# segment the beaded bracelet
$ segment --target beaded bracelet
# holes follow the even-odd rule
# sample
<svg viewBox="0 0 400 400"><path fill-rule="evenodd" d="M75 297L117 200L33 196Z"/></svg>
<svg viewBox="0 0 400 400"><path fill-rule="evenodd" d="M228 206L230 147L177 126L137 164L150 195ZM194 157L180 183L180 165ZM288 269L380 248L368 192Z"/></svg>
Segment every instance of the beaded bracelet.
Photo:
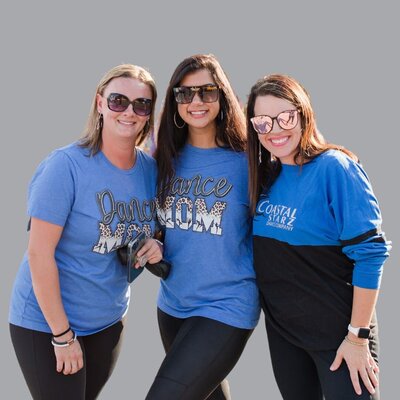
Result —
<svg viewBox="0 0 400 400"><path fill-rule="evenodd" d="M70 329L73 334L73 337L67 341L61 342L56 341L53 335L51 343L54 347L67 347L71 345L77 340L77 336L75 332L71 329Z"/></svg>
<svg viewBox="0 0 400 400"><path fill-rule="evenodd" d="M360 346L364 346L368 345L369 342L368 341L366 342L361 342L363 343L353 341L350 339L349 339L347 335L346 335L344 339L344 340L353 345Z"/></svg>
<svg viewBox="0 0 400 400"><path fill-rule="evenodd" d="M57 338L62 336L69 332L71 329L70 325L68 328L68 329L61 333L57 335L53 335L53 338Z"/></svg>

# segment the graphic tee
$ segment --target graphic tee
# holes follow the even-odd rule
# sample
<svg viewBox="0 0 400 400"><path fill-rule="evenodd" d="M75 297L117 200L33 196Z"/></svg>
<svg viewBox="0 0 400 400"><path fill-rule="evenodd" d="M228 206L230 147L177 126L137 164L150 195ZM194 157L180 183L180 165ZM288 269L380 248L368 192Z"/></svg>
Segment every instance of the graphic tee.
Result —
<svg viewBox="0 0 400 400"><path fill-rule="evenodd" d="M223 148L201 149L187 144L183 149L175 164L175 173L166 202L163 208L158 205L158 220L165 230L164 257L171 262L172 268L169 277L161 283L158 301L159 308L170 315L180 318L199 316L211 318L235 327L250 329L255 327L258 321L260 309L252 257L251 220L249 212L248 195L248 173L246 154Z"/></svg>
<svg viewBox="0 0 400 400"><path fill-rule="evenodd" d="M111 164L101 151L94 155L89 155L89 150L74 143L51 153L39 166L30 183L28 198L28 215L63 227L63 231L55 252L55 258L59 273L62 301L72 329L79 335L88 335L101 330L119 321L127 310L130 296L129 286L126 277L126 268L119 262L116 250L128 242L130 238L138 232L144 231L148 237L153 235L155 224L155 209L156 165L154 160L139 149L136 149L137 158L134 166L128 170L122 170ZM38 304L33 290L27 254L25 254L15 281L11 300L9 318L10 323L26 328L46 332L51 332Z"/></svg>
<svg viewBox="0 0 400 400"><path fill-rule="evenodd" d="M351 315L353 291L353 285L376 290L379 286L384 262L390 248L381 231L381 215L368 178L361 166L340 151L329 150L302 166L282 165L282 171L268 193L260 196L253 224L255 266L258 284L263 294L262 303L268 323L294 344L314 350L336 349L346 334Z"/></svg>

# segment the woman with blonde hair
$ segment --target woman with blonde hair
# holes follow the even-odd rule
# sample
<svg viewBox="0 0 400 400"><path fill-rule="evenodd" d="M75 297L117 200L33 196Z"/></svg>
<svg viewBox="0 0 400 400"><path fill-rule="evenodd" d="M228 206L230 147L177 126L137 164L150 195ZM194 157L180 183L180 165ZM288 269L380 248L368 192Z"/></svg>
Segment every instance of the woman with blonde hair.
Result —
<svg viewBox="0 0 400 400"><path fill-rule="evenodd" d="M11 337L19 363L33 398L42 400L65 399L84 400L95 399L111 375L119 354L124 327L124 317L128 309L130 292L126 268L119 261L116 250L126 244L136 233L144 231L148 239L138 255L146 257L150 264L161 260L161 249L157 242L151 238L154 232L156 173L156 162L137 147L147 137L154 124L154 108L157 94L154 81L149 72L135 65L125 64L114 67L105 75L97 86L83 139L53 152L38 166L29 186L28 209L30 220L30 231L28 249L22 261L15 281L11 300L9 317Z"/></svg>

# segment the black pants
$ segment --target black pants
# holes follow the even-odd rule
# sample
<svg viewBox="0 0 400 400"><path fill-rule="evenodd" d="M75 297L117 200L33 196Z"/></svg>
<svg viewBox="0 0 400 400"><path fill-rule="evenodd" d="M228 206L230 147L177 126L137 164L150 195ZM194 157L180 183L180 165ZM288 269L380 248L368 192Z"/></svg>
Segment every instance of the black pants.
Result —
<svg viewBox="0 0 400 400"><path fill-rule="evenodd" d="M111 375L120 352L124 322L120 321L111 327L92 335L78 337L84 355L84 367L76 373L71 375L65 375L56 371L56 359L51 341L51 334L35 331L10 324L10 334L17 358L33 399L38 400L95 400Z"/></svg>
<svg viewBox="0 0 400 400"><path fill-rule="evenodd" d="M253 330L236 328L225 324L218 321L203 317L192 317L184 319L176 318L158 310L158 320L162 341L167 354L145 400L223 400L227 398L220 384L234 367L238 360Z"/></svg>
<svg viewBox="0 0 400 400"><path fill-rule="evenodd" d="M360 379L362 395L357 395L353 387L348 369L344 359L339 369L333 372L329 368L333 361L336 355L336 351L308 351L296 346L289 342L284 338L266 322L271 357L274 375L283 399L286 400L323 400L379 400L378 387L374 396L370 394ZM375 346L370 350L373 357L377 362L377 342L372 342Z"/></svg>

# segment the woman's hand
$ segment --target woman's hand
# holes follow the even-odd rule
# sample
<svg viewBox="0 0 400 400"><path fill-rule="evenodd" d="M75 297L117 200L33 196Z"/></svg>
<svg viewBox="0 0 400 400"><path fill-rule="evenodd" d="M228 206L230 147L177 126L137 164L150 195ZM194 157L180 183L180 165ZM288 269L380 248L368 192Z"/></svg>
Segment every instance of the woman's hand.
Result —
<svg viewBox="0 0 400 400"><path fill-rule="evenodd" d="M371 394L375 394L375 389L378 385L378 378L379 368L372 356L367 341L352 337L348 339L352 342L345 339L338 349L335 359L330 368L331 371L336 371L340 366L344 359L347 364L351 379L355 392L360 396L362 392L359 379L360 376L367 389Z"/></svg>
<svg viewBox="0 0 400 400"><path fill-rule="evenodd" d="M83 368L83 353L79 341L75 340L73 343L66 347L54 347L54 350L56 358L56 368L57 372L61 373L61 372L65 375L73 374L77 372ZM64 336L56 339L58 341L62 342L69 339L68 335L70 336L72 332L70 332Z"/></svg>
<svg viewBox="0 0 400 400"><path fill-rule="evenodd" d="M143 267L147 263L154 264L159 262L162 260L163 252L163 247L162 243L152 238L146 240L145 244L143 245L136 255L138 260L135 265L135 268Z"/></svg>

